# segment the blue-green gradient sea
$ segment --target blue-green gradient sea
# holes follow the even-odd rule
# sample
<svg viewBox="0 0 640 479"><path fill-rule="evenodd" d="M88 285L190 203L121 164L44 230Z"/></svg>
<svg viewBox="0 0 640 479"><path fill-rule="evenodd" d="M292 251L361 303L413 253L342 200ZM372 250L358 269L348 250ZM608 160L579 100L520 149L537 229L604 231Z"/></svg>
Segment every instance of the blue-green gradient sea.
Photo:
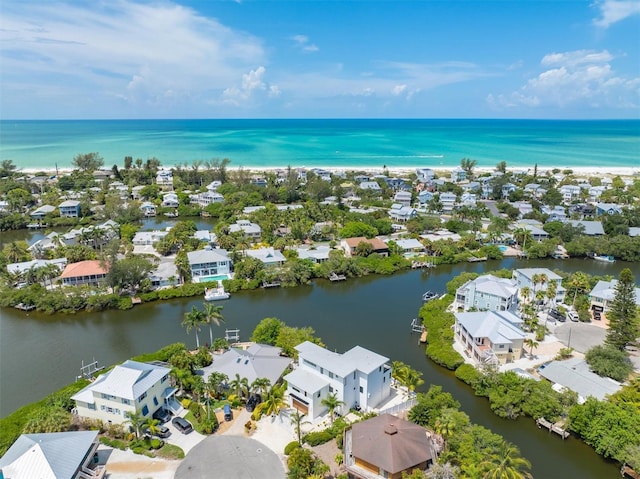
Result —
<svg viewBox="0 0 640 479"><path fill-rule="evenodd" d="M479 167L493 168L499 161L506 161L509 167L530 168L536 164L542 168L637 168L640 164L640 120L567 121L545 120L443 120L353 119L217 120L154 120L0 121L0 160L11 160L22 170L71 168L73 157L80 153L97 152L105 159L105 166L122 165L125 156L145 159L156 156L164 166L191 163L195 160L230 159L230 166L255 169L285 167L374 168L455 167L463 157L476 160Z"/></svg>

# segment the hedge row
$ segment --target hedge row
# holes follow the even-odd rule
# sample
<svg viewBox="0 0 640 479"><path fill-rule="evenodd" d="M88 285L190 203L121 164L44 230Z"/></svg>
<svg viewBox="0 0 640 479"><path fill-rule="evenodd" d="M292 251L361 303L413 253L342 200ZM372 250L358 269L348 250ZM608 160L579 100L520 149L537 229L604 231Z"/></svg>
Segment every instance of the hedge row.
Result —
<svg viewBox="0 0 640 479"><path fill-rule="evenodd" d="M457 369L465 361L462 357L453 347L453 325L455 321L453 314L446 311L447 306L451 303L452 298L448 295L441 299L431 301L425 304L421 309L419 314L422 321L427 330L427 340L426 355L436 363L451 370Z"/></svg>

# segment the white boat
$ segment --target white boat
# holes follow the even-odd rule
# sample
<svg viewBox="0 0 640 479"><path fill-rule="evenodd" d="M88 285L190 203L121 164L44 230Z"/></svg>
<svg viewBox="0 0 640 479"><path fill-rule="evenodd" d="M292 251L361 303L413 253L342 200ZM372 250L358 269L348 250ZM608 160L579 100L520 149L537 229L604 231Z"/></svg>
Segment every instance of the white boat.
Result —
<svg viewBox="0 0 640 479"><path fill-rule="evenodd" d="M205 301L214 301L227 299L230 297L230 293L226 292L223 285L221 281L218 281L218 287L205 289L204 297Z"/></svg>
<svg viewBox="0 0 640 479"><path fill-rule="evenodd" d="M594 254L592 257L594 260L604 262L611 263L615 263L615 261L616 261L614 257L610 255L600 255Z"/></svg>

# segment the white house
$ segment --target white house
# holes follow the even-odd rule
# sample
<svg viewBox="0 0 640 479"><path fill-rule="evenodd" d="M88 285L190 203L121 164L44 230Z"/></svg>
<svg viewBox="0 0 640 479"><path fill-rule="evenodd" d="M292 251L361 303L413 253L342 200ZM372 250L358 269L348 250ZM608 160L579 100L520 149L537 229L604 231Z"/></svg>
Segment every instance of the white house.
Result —
<svg viewBox="0 0 640 479"><path fill-rule="evenodd" d="M179 205L179 200L177 194L173 193L167 193L163 195L162 207L173 207L177 208Z"/></svg>
<svg viewBox="0 0 640 479"><path fill-rule="evenodd" d="M513 271L512 277L519 289L527 286L531 291L533 295L533 291L542 291L546 292L550 283L553 282L556 286L556 295L555 300L557 304L564 301L566 291L562 286L562 277L547 268L521 268ZM545 277L545 283L539 282L534 285L534 278L537 274L539 278Z"/></svg>
<svg viewBox="0 0 640 479"><path fill-rule="evenodd" d="M500 278L493 275L482 275L475 279L467 282L456 290L456 296L453 304L454 310L461 309L465 311L474 308L478 310L505 311L515 311L518 304L518 288L516 282L510 279Z"/></svg>
<svg viewBox="0 0 640 479"><path fill-rule="evenodd" d="M35 219L43 219L46 215L54 212L56 208L54 206L50 205L43 205L38 208L32 212L30 214L31 217Z"/></svg>
<svg viewBox="0 0 640 479"><path fill-rule="evenodd" d="M359 188L363 190L381 191L381 188L379 184L375 181L364 181L359 184Z"/></svg>
<svg viewBox="0 0 640 479"><path fill-rule="evenodd" d="M222 249L204 249L190 252L187 255L193 281L197 282L202 279L205 280L208 276L229 275L231 271L231 261L226 250Z"/></svg>
<svg viewBox="0 0 640 479"><path fill-rule="evenodd" d="M311 248L309 247L301 247L295 248L299 259L309 259L316 263L320 263L324 262L328 260L331 249L328 245L318 245Z"/></svg>
<svg viewBox="0 0 640 479"><path fill-rule="evenodd" d="M417 216L417 212L416 209L410 206L405 206L398 203L394 203L391 207L388 212L389 217L395 220L400 221L407 221Z"/></svg>
<svg viewBox="0 0 640 479"><path fill-rule="evenodd" d="M173 190L173 178L171 170L161 170L157 172L156 180L156 184L163 190Z"/></svg>
<svg viewBox="0 0 640 479"><path fill-rule="evenodd" d="M237 220L236 223L229 226L229 233L242 233L247 238L255 241L259 241L261 236L261 230L260 226L251 222L247 220Z"/></svg>
<svg viewBox="0 0 640 479"><path fill-rule="evenodd" d="M425 246L418 240L414 238L407 239L399 239L395 240L395 242L405 255L411 255L417 253L424 253L426 250Z"/></svg>
<svg viewBox="0 0 640 479"><path fill-rule="evenodd" d="M224 196L216 191L209 191L190 196L191 202L197 204L202 207L205 207L211 204L224 202Z"/></svg>
<svg viewBox="0 0 640 479"><path fill-rule="evenodd" d="M67 258L57 258L49 260L45 259L38 259L25 262L16 263L12 263L7 265L7 271L12 274L18 275L22 275L30 270L36 270L44 267L50 265L54 265L62 272L65 268L67 264Z"/></svg>
<svg viewBox="0 0 640 479"><path fill-rule="evenodd" d="M451 171L451 180L453 183L457 183L466 180L467 176L467 172L461 168L456 168Z"/></svg>
<svg viewBox="0 0 640 479"><path fill-rule="evenodd" d="M429 168L420 168L416 169L416 174L418 178L419 181L424 182L428 182L432 181L435 177L435 172L433 169Z"/></svg>
<svg viewBox="0 0 640 479"><path fill-rule="evenodd" d="M257 249L245 250L242 253L246 256L252 257L257 259L261 261L265 266L281 266L285 263L286 259L280 251L275 249L271 247L265 247Z"/></svg>
<svg viewBox="0 0 640 479"><path fill-rule="evenodd" d="M589 297L592 311L606 312L609 308L611 302L615 296L615 288L618 280L605 281L600 280L594 287L589 294ZM640 288L636 287L635 290L635 301L637 306L640 306Z"/></svg>
<svg viewBox="0 0 640 479"><path fill-rule="evenodd" d="M132 240L132 244L140 246L153 245L158 242L164 239L168 235L168 231L157 230L155 231L142 231L136 232Z"/></svg>
<svg viewBox="0 0 640 479"><path fill-rule="evenodd" d="M477 198L476 194L468 192L466 192L461 195L460 202L462 206L476 207Z"/></svg>
<svg viewBox="0 0 640 479"><path fill-rule="evenodd" d="M140 207L140 209L145 217L152 217L156 216L157 211L156 207L153 203L149 202L144 202Z"/></svg>
<svg viewBox="0 0 640 479"><path fill-rule="evenodd" d="M575 200L579 200L581 193L581 187L577 185L572 185L568 184L560 187L558 191L562 194L564 203L570 203Z"/></svg>
<svg viewBox="0 0 640 479"><path fill-rule="evenodd" d="M478 363L497 364L503 364L520 359L522 353L525 334L521 327L523 321L512 313L508 311L483 311L477 312L454 313L455 318L454 331L455 338L462 346L466 355Z"/></svg>
<svg viewBox="0 0 640 479"><path fill-rule="evenodd" d="M330 351L307 341L295 347L299 354L298 367L284 378L288 385L287 391L292 406L313 420L327 411L326 407L322 405L322 400L333 394L344 403L338 412L358 406L366 411L374 408L390 396L391 376L391 367L387 364L389 359L367 349L357 346L342 354Z"/></svg>
<svg viewBox="0 0 640 479"><path fill-rule="evenodd" d="M101 375L93 382L71 397L76 403L75 413L80 417L101 420L105 423L121 424L127 422L127 412L135 412L141 414L143 418L150 418L152 414L161 408L172 410L180 409L172 400L176 390L171 387L169 378L170 368L128 360L106 373Z"/></svg>
<svg viewBox="0 0 640 479"><path fill-rule="evenodd" d="M455 194L449 192L445 192L440 194L439 201L442 207L442 211L446 213L450 213L453 209L455 205L457 198Z"/></svg>

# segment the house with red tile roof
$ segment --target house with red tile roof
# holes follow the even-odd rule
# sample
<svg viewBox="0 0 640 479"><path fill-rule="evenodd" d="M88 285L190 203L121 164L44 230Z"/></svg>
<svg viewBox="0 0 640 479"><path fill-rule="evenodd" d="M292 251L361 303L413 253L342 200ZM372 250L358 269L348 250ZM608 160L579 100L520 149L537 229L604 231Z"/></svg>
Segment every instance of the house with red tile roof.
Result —
<svg viewBox="0 0 640 479"><path fill-rule="evenodd" d="M64 286L86 285L97 285L105 280L107 272L107 270L103 268L98 260L88 260L69 264L68 263L60 277Z"/></svg>

